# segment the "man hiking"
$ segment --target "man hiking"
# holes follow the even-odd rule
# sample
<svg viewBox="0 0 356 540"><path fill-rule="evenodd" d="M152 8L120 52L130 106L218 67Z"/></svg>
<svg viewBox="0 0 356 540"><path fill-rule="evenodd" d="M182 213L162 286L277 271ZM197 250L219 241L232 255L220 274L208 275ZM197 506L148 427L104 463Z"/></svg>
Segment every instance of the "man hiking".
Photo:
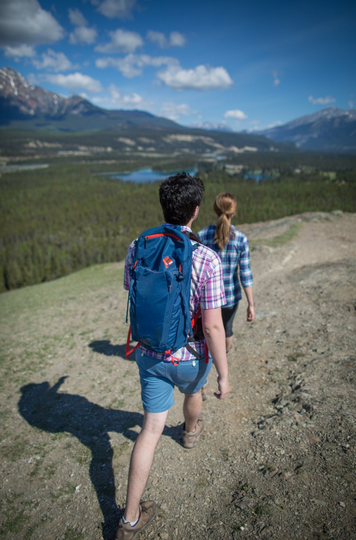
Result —
<svg viewBox="0 0 356 540"><path fill-rule="evenodd" d="M202 404L202 394L201 389L206 382L213 362L217 371L218 392L214 395L219 399L224 399L229 392L228 371L225 343L225 333L220 309L225 303L225 299L221 261L216 253L207 247L190 239L193 246L189 306L191 319L201 312L201 324L202 332L192 344L195 354L191 353L192 347L184 346L170 355L165 352L155 352L141 345L136 349L136 361L139 369L141 388L141 395L144 411L143 427L136 441L131 455L125 512L120 522L116 537L120 539L131 540L154 518L157 504L153 501L141 501L151 468L156 447L164 428L169 409L174 404L173 393L175 385L185 395L183 408L184 420L182 435L182 447L190 449L195 446L204 428L204 422L201 414ZM183 172L168 178L161 184L159 191L160 202L166 222L164 226L173 231L178 227L180 231L190 234L192 225L198 215L204 192L204 185L202 181ZM132 268L135 260L136 240L129 247L125 265L124 287L129 291ZM211 354L210 360L206 352L206 344ZM149 308L145 317L150 318Z"/></svg>

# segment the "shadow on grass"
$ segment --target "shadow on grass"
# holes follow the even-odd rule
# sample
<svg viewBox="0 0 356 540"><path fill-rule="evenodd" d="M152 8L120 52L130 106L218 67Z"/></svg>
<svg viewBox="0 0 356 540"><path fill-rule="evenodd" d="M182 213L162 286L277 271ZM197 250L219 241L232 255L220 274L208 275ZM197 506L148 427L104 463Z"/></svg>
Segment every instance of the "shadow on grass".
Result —
<svg viewBox="0 0 356 540"><path fill-rule="evenodd" d="M138 425L142 428L143 415L139 413L104 408L79 395L57 392L67 377L61 377L53 387L46 381L38 384L32 383L21 388L21 397L18 405L20 414L32 426L51 433L69 433L75 437L91 451L91 462L89 468L90 478L95 489L104 520L102 527L102 533L104 540L110 540L114 537L122 511L116 504L115 481L113 469L113 450L110 443L109 431L120 433L130 440L135 441L138 435L133 428ZM178 441L181 430L180 426L165 428L163 434Z"/></svg>
<svg viewBox="0 0 356 540"><path fill-rule="evenodd" d="M95 352L109 356L117 356L124 359L124 360L133 361L135 360L135 356L133 353L127 360L126 355L126 344L122 345L114 345L108 340L96 340L89 343L89 347Z"/></svg>

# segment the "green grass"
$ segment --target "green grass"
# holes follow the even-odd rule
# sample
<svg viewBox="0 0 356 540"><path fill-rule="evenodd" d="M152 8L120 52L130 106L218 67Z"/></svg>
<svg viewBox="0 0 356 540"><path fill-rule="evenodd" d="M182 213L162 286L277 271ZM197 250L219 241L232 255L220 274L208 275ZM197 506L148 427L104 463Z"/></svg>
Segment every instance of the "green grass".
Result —
<svg viewBox="0 0 356 540"><path fill-rule="evenodd" d="M272 515L273 511L273 510L272 506L267 504L265 505L260 504L255 507L253 511L253 514L259 516L268 515Z"/></svg>
<svg viewBox="0 0 356 540"><path fill-rule="evenodd" d="M281 247L288 243L297 237L302 225L301 223L294 223L285 232L280 235L267 239L253 239L249 242L251 249L258 246L262 245L271 247L276 248Z"/></svg>
<svg viewBox="0 0 356 540"><path fill-rule="evenodd" d="M79 531L70 528L68 529L67 529L64 536L64 540L83 540L85 537L85 535Z"/></svg>
<svg viewBox="0 0 356 540"><path fill-rule="evenodd" d="M46 315L47 320L50 326L59 322L68 319L68 311L76 309L88 299L101 293L107 294L115 287L122 288L123 274L123 269L118 269L115 264L110 263L99 265L95 265L54 281L7 292L0 295L0 326L2 336L7 344L7 337L13 328L18 331L26 331L27 339L32 334L28 331L36 325L35 316L42 312L42 316ZM38 359L46 361L53 350L63 339L62 335L50 335L45 325L41 334L41 340L33 350L27 351L27 355L36 355ZM82 330L82 335L90 333L92 329Z"/></svg>
<svg viewBox="0 0 356 540"><path fill-rule="evenodd" d="M116 265L111 263L92 266L84 269L62 278L53 281L32 286L17 290L6 292L0 295L0 321L5 320L14 313L21 314L35 310L51 307L62 307L69 301L78 301L79 297L92 293L113 285L122 286L123 273L123 269L118 269Z"/></svg>
<svg viewBox="0 0 356 540"><path fill-rule="evenodd" d="M0 530L0 537L5 536L10 533L13 535L22 531L23 526L24 526L28 519L24 514L24 509L22 511L10 517L5 517L6 521L2 526Z"/></svg>

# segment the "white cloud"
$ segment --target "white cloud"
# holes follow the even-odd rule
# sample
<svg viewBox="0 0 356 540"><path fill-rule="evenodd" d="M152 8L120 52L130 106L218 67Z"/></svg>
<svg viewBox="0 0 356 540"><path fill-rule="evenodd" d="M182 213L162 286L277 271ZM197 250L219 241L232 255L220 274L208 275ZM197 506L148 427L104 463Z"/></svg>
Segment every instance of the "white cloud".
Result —
<svg viewBox="0 0 356 540"><path fill-rule="evenodd" d="M74 26L87 26L88 24L87 20L78 8L73 9L69 7L68 13L69 11L69 18L71 22Z"/></svg>
<svg viewBox="0 0 356 540"><path fill-rule="evenodd" d="M39 80L37 75L33 73L31 73L27 75L26 78L32 85L37 85L39 84Z"/></svg>
<svg viewBox="0 0 356 540"><path fill-rule="evenodd" d="M349 108L352 109L353 109L355 104L354 101L350 100L349 99L348 104Z"/></svg>
<svg viewBox="0 0 356 540"><path fill-rule="evenodd" d="M32 57L36 55L36 53L33 47L28 45L22 45L15 47L11 47L9 46L5 48L5 56L11 58L17 58L17 59L21 57Z"/></svg>
<svg viewBox="0 0 356 540"><path fill-rule="evenodd" d="M163 48L167 46L167 41L165 36L163 33L154 31L149 31L147 35L147 38L149 41L157 43L161 48Z"/></svg>
<svg viewBox="0 0 356 540"><path fill-rule="evenodd" d="M124 19L131 18L131 13L137 0L105 0L101 2L94 1L92 2L94 5L98 5L98 11L102 14L108 18L115 18Z"/></svg>
<svg viewBox="0 0 356 540"><path fill-rule="evenodd" d="M277 87L280 83L281 82L280 78L280 74L276 71L272 71L273 81L273 85Z"/></svg>
<svg viewBox="0 0 356 540"><path fill-rule="evenodd" d="M316 105L324 105L336 102L336 99L330 96L323 97L317 98L312 97L314 96L309 96L308 99L309 102Z"/></svg>
<svg viewBox="0 0 356 540"><path fill-rule="evenodd" d="M147 35L147 39L152 42L154 42L158 44L160 48L177 47L181 47L185 45L186 41L185 37L181 33L177 32L171 32L169 39L167 39L163 33L154 31L149 31Z"/></svg>
<svg viewBox="0 0 356 540"><path fill-rule="evenodd" d="M225 89L232 85L233 82L225 68L221 67L213 68L202 65L196 67L192 69L186 70L177 65L170 65L165 71L161 71L157 75L160 80L164 85L176 90L184 90L193 89L202 91L214 89Z"/></svg>
<svg viewBox="0 0 356 540"><path fill-rule="evenodd" d="M118 89L114 85L110 85L109 89L111 96L112 103L117 106L121 108L137 108L142 105L144 101L142 97L136 93L132 93L128 95L121 95Z"/></svg>
<svg viewBox="0 0 356 540"><path fill-rule="evenodd" d="M281 121L276 121L268 125L266 129L269 129L283 125L283 122Z"/></svg>
<svg viewBox="0 0 356 540"><path fill-rule="evenodd" d="M171 32L170 36L170 40L169 42L172 47L176 46L177 47L181 47L185 45L186 41L185 37L180 33L176 31L175 32Z"/></svg>
<svg viewBox="0 0 356 540"><path fill-rule="evenodd" d="M58 53L48 48L47 53L42 53L42 60L33 59L33 63L37 69L41 70L56 71L54 72L64 71L68 71L74 67L68 58L62 53Z"/></svg>
<svg viewBox="0 0 356 540"><path fill-rule="evenodd" d="M61 74L55 75L46 75L44 79L55 85L61 86L67 90L72 93L86 92L91 93L101 92L103 90L100 82L94 79L89 76L76 72L76 73L65 75Z"/></svg>
<svg viewBox="0 0 356 540"><path fill-rule="evenodd" d="M244 120L248 118L246 114L242 111L237 109L235 110L229 110L225 112L224 117L225 118L232 118L236 120Z"/></svg>
<svg viewBox="0 0 356 540"><path fill-rule="evenodd" d="M37 0L0 0L0 45L14 47L25 44L30 46L39 44L56 42L64 36L64 30L55 19L50 12L43 10Z"/></svg>
<svg viewBox="0 0 356 540"><path fill-rule="evenodd" d="M77 26L74 30L70 35L70 44L91 44L95 42L98 34L95 28L91 28L84 26Z"/></svg>
<svg viewBox="0 0 356 540"><path fill-rule="evenodd" d="M109 67L114 67L123 74L122 75L128 78L132 78L141 75L143 68L150 66L153 67L160 67L163 65L173 65L178 63L177 60L171 57L152 57L148 55L138 55L130 54L123 58L114 58L110 57L106 58L101 58L96 60L96 67L101 69Z"/></svg>
<svg viewBox="0 0 356 540"><path fill-rule="evenodd" d="M122 95L119 90L116 86L112 84L109 88L110 97L96 97L92 98L92 101L97 104L112 109L144 109L146 110L152 108L152 103L145 101L143 97L138 94L134 92L130 94Z"/></svg>
<svg viewBox="0 0 356 540"><path fill-rule="evenodd" d="M99 52L106 53L118 53L116 52L130 53L134 52L137 48L142 46L144 42L141 36L137 33L120 29L109 33L111 37L111 41L109 43L97 46L95 50Z"/></svg>
<svg viewBox="0 0 356 540"><path fill-rule="evenodd" d="M187 104L176 104L172 102L167 102L162 104L160 115L173 120L178 120L182 116L187 116L196 115L197 111L192 110Z"/></svg>
<svg viewBox="0 0 356 540"><path fill-rule="evenodd" d="M69 16L71 23L77 27L70 33L69 40L71 44L91 44L95 42L98 34L95 28L89 28L87 21L83 15L77 8L73 9L69 8Z"/></svg>
<svg viewBox="0 0 356 540"><path fill-rule="evenodd" d="M137 76L141 75L142 71L141 69L137 69L133 63L127 57L123 59L115 58L103 58L97 59L95 63L96 67L100 69L104 69L108 67L114 67L123 74L122 75L128 78L133 78Z"/></svg>

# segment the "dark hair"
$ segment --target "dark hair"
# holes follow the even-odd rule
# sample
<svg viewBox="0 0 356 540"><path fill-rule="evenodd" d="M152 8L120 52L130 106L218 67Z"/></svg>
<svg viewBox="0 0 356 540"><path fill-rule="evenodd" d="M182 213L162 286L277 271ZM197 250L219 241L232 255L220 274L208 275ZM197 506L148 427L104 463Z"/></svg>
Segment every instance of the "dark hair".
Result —
<svg viewBox="0 0 356 540"><path fill-rule="evenodd" d="M175 225L186 225L193 216L196 207L201 205L204 191L204 184L200 178L191 177L188 173L183 172L169 177L160 185L159 192L160 202L166 222Z"/></svg>

